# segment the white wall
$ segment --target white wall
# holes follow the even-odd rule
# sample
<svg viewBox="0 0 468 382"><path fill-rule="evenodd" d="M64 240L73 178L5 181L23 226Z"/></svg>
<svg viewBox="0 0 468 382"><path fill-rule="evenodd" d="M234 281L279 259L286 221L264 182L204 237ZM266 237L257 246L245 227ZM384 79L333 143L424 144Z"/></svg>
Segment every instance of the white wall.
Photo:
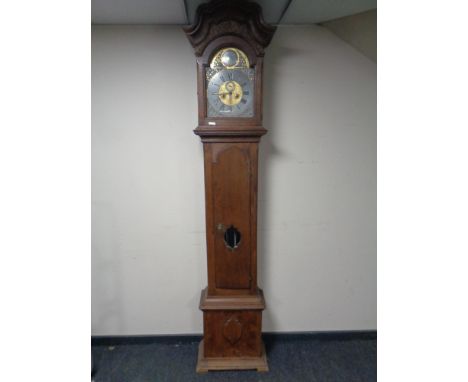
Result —
<svg viewBox="0 0 468 382"><path fill-rule="evenodd" d="M376 329L376 64L320 26L279 28L266 54L264 124L270 132L262 139L260 153L259 213L259 285L264 288L267 304L264 319L264 331L300 331ZM202 333L202 315L198 308L200 290L206 285L206 258L202 143L192 132L197 122L195 57L180 27L93 26L92 38L92 334L100 335Z"/></svg>

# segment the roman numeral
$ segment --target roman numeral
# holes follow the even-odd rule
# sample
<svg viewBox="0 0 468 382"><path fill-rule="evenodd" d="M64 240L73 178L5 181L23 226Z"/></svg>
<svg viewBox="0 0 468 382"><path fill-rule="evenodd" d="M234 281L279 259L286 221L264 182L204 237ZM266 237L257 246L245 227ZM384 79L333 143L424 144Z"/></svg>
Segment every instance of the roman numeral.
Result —
<svg viewBox="0 0 468 382"><path fill-rule="evenodd" d="M244 104L248 103L247 102L247 100L243 98L242 100L241 98L241 102Z"/></svg>
<svg viewBox="0 0 468 382"><path fill-rule="evenodd" d="M250 94L249 91L244 91L243 94L245 95L249 95Z"/></svg>

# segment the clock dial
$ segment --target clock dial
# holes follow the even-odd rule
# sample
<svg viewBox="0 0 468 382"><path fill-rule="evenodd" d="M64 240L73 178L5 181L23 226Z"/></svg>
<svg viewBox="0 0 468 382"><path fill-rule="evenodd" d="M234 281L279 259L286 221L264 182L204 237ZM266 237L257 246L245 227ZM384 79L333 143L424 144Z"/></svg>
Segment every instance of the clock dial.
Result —
<svg viewBox="0 0 468 382"><path fill-rule="evenodd" d="M253 88L251 78L253 75L253 69L247 69L245 70L222 70L218 72L209 80L207 88L208 108L208 117L249 117L253 116Z"/></svg>
<svg viewBox="0 0 468 382"><path fill-rule="evenodd" d="M252 117L254 113L253 84L255 71L249 67L249 62L247 57L241 50L234 48L224 48L217 52L211 62L210 67L206 70L207 88L207 113L208 117Z"/></svg>

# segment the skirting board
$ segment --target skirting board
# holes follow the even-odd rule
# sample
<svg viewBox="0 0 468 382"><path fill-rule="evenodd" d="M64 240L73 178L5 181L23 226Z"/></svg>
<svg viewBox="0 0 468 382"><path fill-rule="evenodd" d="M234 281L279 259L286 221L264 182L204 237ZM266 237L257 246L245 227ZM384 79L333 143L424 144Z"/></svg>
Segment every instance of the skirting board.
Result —
<svg viewBox="0 0 468 382"><path fill-rule="evenodd" d="M302 339L307 340L342 340L342 341L359 339L364 340L373 340L377 339L377 330L369 330L359 331L330 331L308 332L266 332L262 333L262 337L267 344L276 340L289 340L293 341ZM111 346L137 344L164 343L170 344L179 343L200 342L202 338L202 334L182 334L178 335L156 335L112 336L91 336L91 346Z"/></svg>

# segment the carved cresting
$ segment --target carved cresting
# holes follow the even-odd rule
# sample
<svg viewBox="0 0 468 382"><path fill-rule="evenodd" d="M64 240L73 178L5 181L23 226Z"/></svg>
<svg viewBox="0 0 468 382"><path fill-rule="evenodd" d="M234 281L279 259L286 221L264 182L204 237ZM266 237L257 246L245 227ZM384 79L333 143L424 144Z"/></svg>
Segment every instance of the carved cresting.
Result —
<svg viewBox="0 0 468 382"><path fill-rule="evenodd" d="M258 56L264 56L264 49L270 42L276 28L269 25L264 22L261 11L261 7L256 3L241 0L235 1L216 0L205 4L200 5L197 10L196 19L194 24L183 29L194 49L196 55L201 56L209 43L219 37L226 35L232 35L234 30L236 35L246 40L250 40ZM209 18L209 22L204 21Z"/></svg>

